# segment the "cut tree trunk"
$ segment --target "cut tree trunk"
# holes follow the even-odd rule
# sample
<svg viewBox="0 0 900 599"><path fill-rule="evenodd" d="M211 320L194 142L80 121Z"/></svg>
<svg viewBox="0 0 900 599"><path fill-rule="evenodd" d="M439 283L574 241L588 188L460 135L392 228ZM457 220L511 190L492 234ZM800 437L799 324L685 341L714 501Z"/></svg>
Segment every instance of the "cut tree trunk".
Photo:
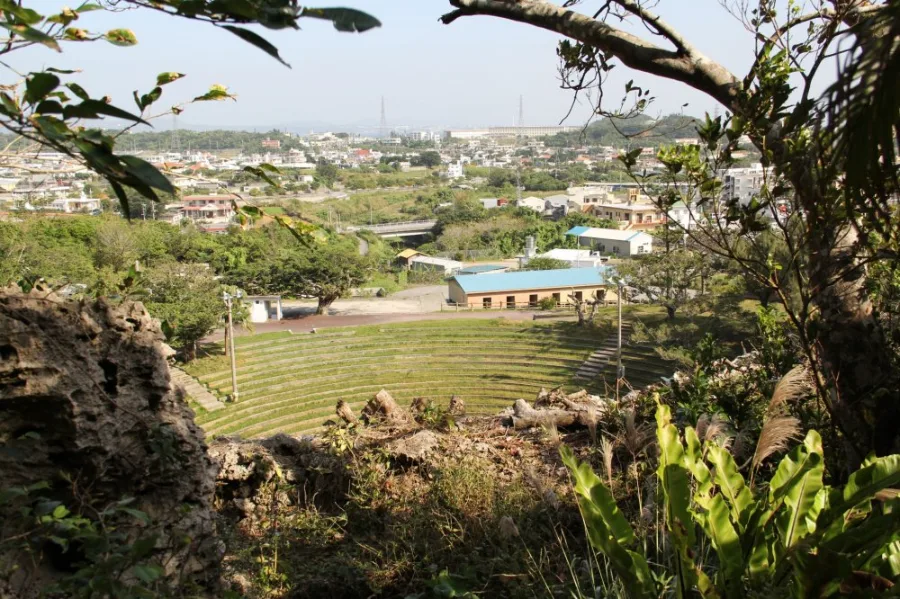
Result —
<svg viewBox="0 0 900 599"><path fill-rule="evenodd" d="M523 399L519 399L514 403L512 421L513 427L518 430L535 427L560 428L575 426L582 426L594 431L599 418L605 411L603 407L562 399L565 409L554 408L546 409L535 409Z"/></svg>

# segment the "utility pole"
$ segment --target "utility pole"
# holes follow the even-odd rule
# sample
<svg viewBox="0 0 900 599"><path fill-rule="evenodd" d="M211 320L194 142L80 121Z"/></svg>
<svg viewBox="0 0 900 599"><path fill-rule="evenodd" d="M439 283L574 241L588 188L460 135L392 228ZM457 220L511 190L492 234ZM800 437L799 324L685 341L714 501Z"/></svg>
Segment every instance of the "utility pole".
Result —
<svg viewBox="0 0 900 599"><path fill-rule="evenodd" d="M237 293L233 296L227 292L223 292L223 298L227 308L227 324L226 333L228 340L227 346L230 359L232 386L232 401L237 403L239 396L236 369L236 359L234 347L234 336L232 311L233 299L242 297L241 291L237 291Z"/></svg>
<svg viewBox="0 0 900 599"><path fill-rule="evenodd" d="M615 279L617 286L617 301L618 323L617 352L616 387L616 401L618 402L620 398L620 390L621 382L624 377L624 368L622 362L622 301L623 285L621 279Z"/></svg>

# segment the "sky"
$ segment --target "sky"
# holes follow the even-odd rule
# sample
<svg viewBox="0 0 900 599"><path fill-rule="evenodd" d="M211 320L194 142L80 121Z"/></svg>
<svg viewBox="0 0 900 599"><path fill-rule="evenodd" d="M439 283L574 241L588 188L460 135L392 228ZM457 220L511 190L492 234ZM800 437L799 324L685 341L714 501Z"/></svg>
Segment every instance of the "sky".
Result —
<svg viewBox="0 0 900 599"><path fill-rule="evenodd" d="M491 17L465 17L446 27L437 19L451 9L447 0L346 0L339 4L367 11L382 20L383 27L362 34L338 33L328 21L301 20L302 31L256 30L279 48L290 69L225 30L144 9L85 13L76 25L97 33L118 27L132 29L140 43L123 49L104 42L65 44L62 55L44 47L33 47L7 56L8 63L21 72L47 67L83 69L70 77L95 96L110 95L118 106L133 110L132 90L145 93L152 88L157 73L167 71L187 73L187 77L166 87L159 105L164 108L202 94L212 84L223 84L238 100L192 105L179 118L179 127L201 126L264 131L273 128L341 128L348 131L379 125L381 98L385 98L386 122L393 127L445 129L451 127L508 126L516 124L521 94L525 125L556 125L566 116L573 92L560 89L555 51L560 35ZM715 0L661 0L658 11L704 52L742 76L752 57L752 38ZM608 82L617 97L628 79L650 88L657 100L647 113L653 116L679 112L697 116L715 109L715 102L683 85L636 73L621 65L614 69ZM29 0L26 4L48 15L66 4L57 0ZM580 126L588 119L591 110L583 103L564 124ZM171 128L170 116L156 126Z"/></svg>

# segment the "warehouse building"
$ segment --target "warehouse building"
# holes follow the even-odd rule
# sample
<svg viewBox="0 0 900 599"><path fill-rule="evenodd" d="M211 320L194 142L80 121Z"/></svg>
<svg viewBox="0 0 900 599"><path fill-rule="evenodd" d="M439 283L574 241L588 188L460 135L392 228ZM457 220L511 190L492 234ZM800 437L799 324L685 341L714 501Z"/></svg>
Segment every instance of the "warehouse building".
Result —
<svg viewBox="0 0 900 599"><path fill-rule="evenodd" d="M535 271L521 271L493 274L469 275L458 275L449 280L449 297L451 302L460 305L489 309L537 306L542 299L550 297L561 303L568 303L570 294L579 299L588 299L596 292L603 296L608 285L605 274L607 267L600 268L581 268Z"/></svg>

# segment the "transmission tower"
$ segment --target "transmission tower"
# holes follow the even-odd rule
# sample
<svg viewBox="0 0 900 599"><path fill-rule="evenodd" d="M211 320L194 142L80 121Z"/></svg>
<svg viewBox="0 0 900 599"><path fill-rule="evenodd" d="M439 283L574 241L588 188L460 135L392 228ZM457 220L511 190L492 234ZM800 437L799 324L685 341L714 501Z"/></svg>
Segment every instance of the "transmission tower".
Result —
<svg viewBox="0 0 900 599"><path fill-rule="evenodd" d="M387 124L385 105L384 97L382 95L381 100L381 108L380 123L379 127L380 131L382 137L385 137L387 130L388 125Z"/></svg>
<svg viewBox="0 0 900 599"><path fill-rule="evenodd" d="M522 140L524 136L524 120L523 97L524 96L520 95L518 117L516 125L517 129L516 140L516 151L520 148ZM518 206L522 198L521 187L521 156L516 156L516 190L517 204Z"/></svg>

